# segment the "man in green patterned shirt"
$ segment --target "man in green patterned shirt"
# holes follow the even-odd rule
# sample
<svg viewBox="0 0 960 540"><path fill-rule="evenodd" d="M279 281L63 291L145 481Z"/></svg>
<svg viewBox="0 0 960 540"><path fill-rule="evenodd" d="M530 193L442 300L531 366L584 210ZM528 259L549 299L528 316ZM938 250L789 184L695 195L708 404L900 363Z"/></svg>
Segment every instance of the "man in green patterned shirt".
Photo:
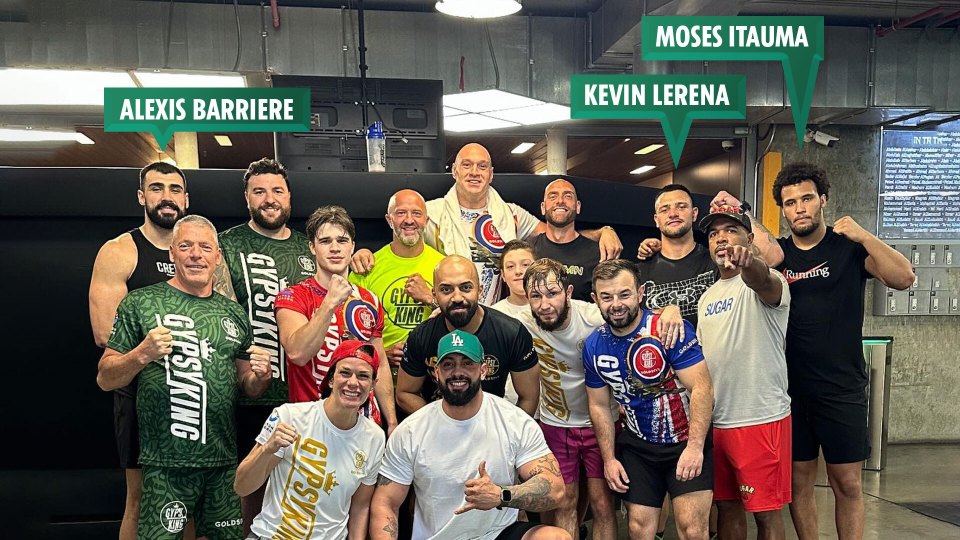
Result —
<svg viewBox="0 0 960 540"><path fill-rule="evenodd" d="M266 392L258 398L240 398L236 416L238 452L243 457L252 449L265 421L276 407L288 402L288 396L285 353L280 344L273 306L275 296L284 289L312 276L316 269L307 236L286 226L291 214L291 193L286 169L276 160L264 158L250 164L243 177L244 195L251 219L218 235L223 258L216 272L214 290L237 301L245 312L252 329L254 343L270 352L272 380ZM261 509L264 493L263 487L243 498L244 534L248 534L250 525Z"/></svg>
<svg viewBox="0 0 960 540"><path fill-rule="evenodd" d="M239 500L232 488L237 460L234 411L239 389L253 397L265 392L271 377L269 352L252 344L252 330L241 307L213 290L213 273L221 257L214 226L205 218L193 215L181 219L175 226L169 255L176 268L173 279L133 291L121 301L106 349L98 365L98 386L111 391L138 377L137 407L143 476L138 538L182 538L184 525L188 519L195 519L197 535L211 540L240 538L243 534Z"/></svg>

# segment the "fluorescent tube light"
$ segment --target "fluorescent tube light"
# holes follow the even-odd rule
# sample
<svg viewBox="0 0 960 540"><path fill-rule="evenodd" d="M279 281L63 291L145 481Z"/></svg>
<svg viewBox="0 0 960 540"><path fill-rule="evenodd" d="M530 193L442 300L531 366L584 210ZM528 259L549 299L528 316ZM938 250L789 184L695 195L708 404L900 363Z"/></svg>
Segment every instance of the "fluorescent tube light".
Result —
<svg viewBox="0 0 960 540"><path fill-rule="evenodd" d="M635 154L639 155L643 155L648 154L661 148L665 145L661 144L651 144L647 146L636 151Z"/></svg>
<svg viewBox="0 0 960 540"><path fill-rule="evenodd" d="M529 142L522 142L515 147L511 152L513 154L523 154L530 150L531 148L535 146L535 143Z"/></svg>
<svg viewBox="0 0 960 540"><path fill-rule="evenodd" d="M498 119L478 114L464 114L444 119L444 130L454 132L466 132L515 127L519 127L519 124Z"/></svg>
<svg viewBox="0 0 960 540"><path fill-rule="evenodd" d="M0 141L7 142L76 142L82 144L92 145L95 142L82 133L71 131L64 131L32 129L0 128Z"/></svg>

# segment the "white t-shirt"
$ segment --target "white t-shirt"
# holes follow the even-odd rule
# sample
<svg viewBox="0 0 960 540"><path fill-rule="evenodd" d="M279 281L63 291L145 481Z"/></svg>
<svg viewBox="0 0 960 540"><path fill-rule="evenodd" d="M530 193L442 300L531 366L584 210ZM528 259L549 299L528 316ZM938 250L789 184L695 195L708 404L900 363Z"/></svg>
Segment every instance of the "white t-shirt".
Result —
<svg viewBox="0 0 960 540"><path fill-rule="evenodd" d="M512 303L507 299L503 299L492 305L491 308L495 309L511 317L519 319L524 312L529 313L530 309L529 305L517 305Z"/></svg>
<svg viewBox="0 0 960 540"><path fill-rule="evenodd" d="M784 277L777 271L769 270L782 283L781 302L775 307L765 304L756 293L745 284L740 275L718 281L705 291L699 300L697 332L713 382L715 398L713 422L716 428L732 428L763 424L782 419L790 414L790 399L787 393L787 370L785 358L785 341L791 298L789 288Z"/></svg>
<svg viewBox="0 0 960 540"><path fill-rule="evenodd" d="M417 497L412 538L416 540L486 540L495 538L501 531L517 520L518 510L511 508L471 511L455 516L454 511L465 504L464 485L467 480L477 478L480 461L486 461L486 470L493 482L499 485L514 485L519 483L518 468L550 453L541 430L525 412L497 396L483 392L481 407L475 417L462 421L451 419L442 409L442 400L429 403L402 422L390 437L380 474L399 484L413 485Z"/></svg>
<svg viewBox="0 0 960 540"><path fill-rule="evenodd" d="M585 339L604 322L598 308L595 304L573 299L569 303L569 324L565 329L551 332L539 328L529 308L519 319L531 334L540 365L541 378L539 412L540 420L546 424L557 427L591 427L584 377L582 351Z"/></svg>
<svg viewBox="0 0 960 540"><path fill-rule="evenodd" d="M468 209L461 207L461 219L462 229L471 249L471 258L477 269L480 280L481 290L479 302L484 305L491 306L501 299L503 286L497 262L505 244L487 213L487 209ZM516 226L516 238L525 239L533 233L540 221L526 210L514 203L506 203L513 215ZM432 247L441 251L435 243L439 228L438 221L443 212L444 199L439 198L427 202L428 216L430 216L424 236L426 242Z"/></svg>
<svg viewBox="0 0 960 540"><path fill-rule="evenodd" d="M502 299L490 307L513 318L520 318L520 314L525 311L529 313L529 305L519 306L511 303L506 299ZM519 398L512 381L512 375L507 381L505 389L504 398L512 404L517 404Z"/></svg>
<svg viewBox="0 0 960 540"><path fill-rule="evenodd" d="M361 484L372 485L376 482L385 446L385 436L381 428L368 418L359 415L357 425L345 431L334 426L328 418L322 406L323 401L283 404L271 413L256 441L263 446L280 421L293 425L299 436L294 444L275 453L281 460L269 476L261 512L251 525L251 531L261 537L286 536L308 539L346 539L351 499Z"/></svg>

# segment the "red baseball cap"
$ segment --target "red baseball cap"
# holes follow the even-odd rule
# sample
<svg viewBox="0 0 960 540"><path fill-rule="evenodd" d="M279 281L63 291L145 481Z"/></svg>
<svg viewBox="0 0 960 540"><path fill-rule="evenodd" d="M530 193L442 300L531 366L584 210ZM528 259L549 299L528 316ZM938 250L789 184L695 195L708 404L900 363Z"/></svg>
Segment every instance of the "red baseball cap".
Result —
<svg viewBox="0 0 960 540"><path fill-rule="evenodd" d="M349 340L341 342L331 355L331 364L320 385L319 391L321 396L329 389L332 382L331 380L335 371L336 365L339 361L348 358L356 358L364 361L371 365L376 376L380 362L375 347L368 342L356 340Z"/></svg>

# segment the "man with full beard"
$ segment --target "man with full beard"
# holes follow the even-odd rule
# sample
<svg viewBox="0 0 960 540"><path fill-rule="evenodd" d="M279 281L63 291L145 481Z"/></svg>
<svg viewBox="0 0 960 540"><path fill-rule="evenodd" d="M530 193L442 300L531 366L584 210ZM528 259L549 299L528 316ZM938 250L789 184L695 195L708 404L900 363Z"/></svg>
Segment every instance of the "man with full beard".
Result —
<svg viewBox="0 0 960 540"><path fill-rule="evenodd" d="M254 332L254 343L270 351L273 378L268 390L258 398L241 397L238 402L237 415L238 455L246 455L253 446L265 420L276 407L288 401L285 353L277 338L278 330L273 310L274 298L280 291L313 275L315 266L306 235L287 226L291 213L291 196L287 171L278 161L266 157L250 164L243 177L244 195L251 220L220 233L219 240L223 256L216 273L215 290L236 301L244 308ZM248 534L251 522L261 509L264 490L262 486L243 499L244 534Z"/></svg>
<svg viewBox="0 0 960 540"><path fill-rule="evenodd" d="M189 205L183 171L165 162L155 162L140 170L140 188L137 193L139 204L144 207L144 224L104 243L95 260L89 291L89 307L91 323L96 343L100 347L105 347L109 338L117 308L128 292L168 280L174 276L174 265L171 261L169 251L174 225L185 213ZM125 507L120 532L121 540L136 538L142 475L138 461L140 452L136 407L137 382L134 378L129 384L114 391L114 426L121 466L125 469L127 487Z"/></svg>
<svg viewBox="0 0 960 540"><path fill-rule="evenodd" d="M661 506L667 493L672 496L680 537L692 540L706 540L708 536L708 518L712 500L713 464L709 433L714 399L710 376L698 341L689 322L685 321L686 333L672 349L665 346L656 328L659 315L639 308L644 291L631 262L620 259L600 263L593 274L594 297L606 323L594 331L585 342L582 354L591 420L604 462L604 475L610 488L619 494L627 508L630 539L650 540L654 538ZM610 399L611 394L624 410L625 429L616 437Z"/></svg>
<svg viewBox="0 0 960 540"><path fill-rule="evenodd" d="M581 466L585 472L586 489L585 493L593 512L593 539L612 540L617 537L617 524L613 496L604 479L603 462L589 415L581 351L584 341L604 320L595 304L573 299L574 289L563 263L544 257L527 268L522 281L530 307L518 317L531 334L540 365L541 383L539 411L541 428L550 449L557 458L564 483L564 496L559 508L545 515L545 521L561 527L574 537L578 535L578 499L580 494Z"/></svg>
<svg viewBox="0 0 960 540"><path fill-rule="evenodd" d="M574 186L564 178L558 178L545 187L541 211L546 221L546 228L543 234L535 237L531 242L538 256L556 260L564 265L570 282L574 288L574 298L592 303L591 293L592 289L591 277L594 269L600 261L600 252L599 243L579 233L575 228L575 221L581 210L581 204Z"/></svg>
<svg viewBox="0 0 960 540"><path fill-rule="evenodd" d="M434 368L441 400L424 406L402 423L389 440L371 507L370 535L375 540L398 538L398 511L411 486L415 489L416 503L412 538L442 540L570 540L570 536L560 529L545 525L517 521L518 511L543 512L556 507L564 491L557 462L532 418L505 400L481 391L482 380L489 374L490 365L479 337L461 330L455 330L441 337L434 353L438 359Z"/></svg>
<svg viewBox="0 0 960 540"><path fill-rule="evenodd" d="M428 219L425 201L418 192L408 189L397 191L389 200L385 218L394 235L392 241L374 254L380 263L366 274L351 273L349 277L350 282L370 290L380 298L386 315L383 337L385 349L391 366L395 368L399 365L408 336L411 330L428 318L435 306L432 288L432 272L443 258L442 254L425 244L423 235Z"/></svg>
<svg viewBox="0 0 960 540"><path fill-rule="evenodd" d="M480 285L476 268L470 260L460 256L452 255L441 260L434 272L434 292L441 314L422 323L409 334L397 381L397 405L410 415L430 402L440 398L440 390L432 376L437 363L437 346L443 336L456 329L475 335L484 343L485 354L483 359L486 369L482 383L484 391L503 398L508 375L510 376L518 397L518 406L532 416L538 406L540 373L530 334L516 319L492 309L479 306Z"/></svg>
<svg viewBox="0 0 960 540"><path fill-rule="evenodd" d="M863 538L864 519L861 476L862 463L870 454L867 429L866 373L862 347L865 281L876 277L886 286L901 290L908 289L915 279L911 265L905 257L862 228L849 216L841 217L829 228L822 214L828 200L830 184L823 170L811 164L793 163L780 170L773 187L773 195L793 235L779 240L785 255L783 262L778 268L785 276L793 299L786 335L786 358L793 423L793 500L790 510L800 540L818 538L817 514L814 493L818 457L822 449L827 472L836 500L836 524L839 539L846 540Z"/></svg>

